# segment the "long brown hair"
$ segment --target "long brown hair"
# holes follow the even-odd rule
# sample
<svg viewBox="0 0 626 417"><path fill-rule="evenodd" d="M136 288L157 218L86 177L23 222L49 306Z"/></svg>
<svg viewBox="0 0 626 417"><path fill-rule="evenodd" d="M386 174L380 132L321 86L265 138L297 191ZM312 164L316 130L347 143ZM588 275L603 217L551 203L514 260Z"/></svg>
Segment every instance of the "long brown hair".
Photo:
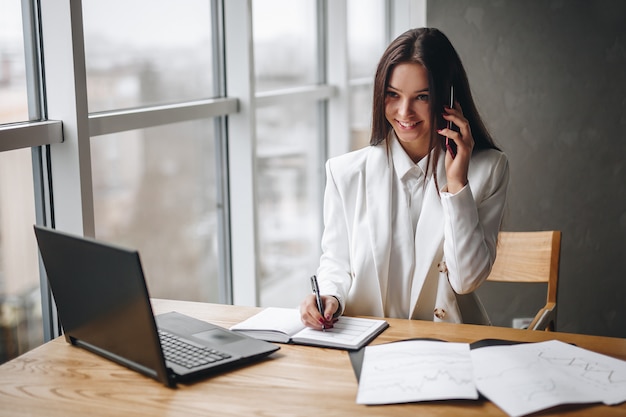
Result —
<svg viewBox="0 0 626 417"><path fill-rule="evenodd" d="M481 118L473 100L466 72L456 51L446 36L436 28L420 28L409 30L397 37L387 48L380 59L374 79L372 122L370 145L378 145L387 138L392 129L385 116L385 96L392 71L400 63L416 63L425 67L428 73L429 89L429 105L431 126L444 127L445 121L442 116L443 106L448 102L451 86L453 86L455 99L460 103L464 117L468 120L474 140L474 151L491 148L498 149ZM443 139L434 128L431 133L429 150L438 146L445 147ZM433 166L437 166L439 152L434 152Z"/></svg>

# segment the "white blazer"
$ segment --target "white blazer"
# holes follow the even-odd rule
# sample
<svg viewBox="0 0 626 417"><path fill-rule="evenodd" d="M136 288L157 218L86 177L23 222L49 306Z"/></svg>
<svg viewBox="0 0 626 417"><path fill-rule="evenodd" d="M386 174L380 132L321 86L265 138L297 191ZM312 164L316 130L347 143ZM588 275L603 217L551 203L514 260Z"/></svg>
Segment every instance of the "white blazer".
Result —
<svg viewBox="0 0 626 417"><path fill-rule="evenodd" d="M390 255L391 239L405 243L398 245L408 251L400 257L401 261L413 262L414 250L419 256L415 268L410 300L411 312L408 318L414 318L419 296L426 280L436 280L433 320L440 321L488 324L489 320L473 292L487 277L495 259L497 238L504 208L509 177L508 160L502 152L495 150L475 151L471 158L468 175L469 185L454 195L447 193L444 156L442 152L437 169L437 177L441 194L437 192L433 180L428 183L415 235L408 214L401 217L407 220L405 225L399 216L393 230L391 199L394 176L394 170L391 156L384 142L376 146L371 146L330 159L326 162L326 184L324 200L324 231L322 239L322 255L317 273L322 294L333 295L339 299L343 315L357 315L384 316Z"/></svg>

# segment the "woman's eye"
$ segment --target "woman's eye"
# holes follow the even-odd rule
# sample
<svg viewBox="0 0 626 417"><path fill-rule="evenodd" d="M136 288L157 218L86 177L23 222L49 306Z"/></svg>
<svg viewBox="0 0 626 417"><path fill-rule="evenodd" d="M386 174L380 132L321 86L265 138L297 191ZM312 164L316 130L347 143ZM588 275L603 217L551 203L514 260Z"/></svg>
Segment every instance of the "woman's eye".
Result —
<svg viewBox="0 0 626 417"><path fill-rule="evenodd" d="M393 98L398 97L397 93L396 93L392 91L387 91L386 94L387 97L389 97Z"/></svg>
<svg viewBox="0 0 626 417"><path fill-rule="evenodd" d="M427 101L429 100L429 96L426 94L421 94L417 96L417 101Z"/></svg>

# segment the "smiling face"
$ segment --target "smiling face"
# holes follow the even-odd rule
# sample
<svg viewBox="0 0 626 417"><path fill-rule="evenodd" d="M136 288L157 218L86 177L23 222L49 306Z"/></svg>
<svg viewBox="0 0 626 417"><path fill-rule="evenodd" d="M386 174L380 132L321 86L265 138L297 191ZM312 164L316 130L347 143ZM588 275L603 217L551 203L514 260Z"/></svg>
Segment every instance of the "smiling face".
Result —
<svg viewBox="0 0 626 417"><path fill-rule="evenodd" d="M385 117L394 130L401 144L411 158L416 162L423 158L429 152L431 132L431 128L429 100L429 89L428 72L422 65L414 63L400 63L393 69L385 95Z"/></svg>

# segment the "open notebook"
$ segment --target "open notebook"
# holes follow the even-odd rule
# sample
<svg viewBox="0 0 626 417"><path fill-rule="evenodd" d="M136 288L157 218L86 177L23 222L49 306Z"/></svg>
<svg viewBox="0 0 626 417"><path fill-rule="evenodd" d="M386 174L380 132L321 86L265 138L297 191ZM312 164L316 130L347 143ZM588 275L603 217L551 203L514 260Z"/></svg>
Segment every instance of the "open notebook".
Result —
<svg viewBox="0 0 626 417"><path fill-rule="evenodd" d="M386 320L355 317L339 317L333 328L322 331L305 327L300 318L300 313L298 309L272 307L268 307L250 318L231 327L230 330L263 340L282 343L290 343L353 350L359 349L367 344L388 327Z"/></svg>

